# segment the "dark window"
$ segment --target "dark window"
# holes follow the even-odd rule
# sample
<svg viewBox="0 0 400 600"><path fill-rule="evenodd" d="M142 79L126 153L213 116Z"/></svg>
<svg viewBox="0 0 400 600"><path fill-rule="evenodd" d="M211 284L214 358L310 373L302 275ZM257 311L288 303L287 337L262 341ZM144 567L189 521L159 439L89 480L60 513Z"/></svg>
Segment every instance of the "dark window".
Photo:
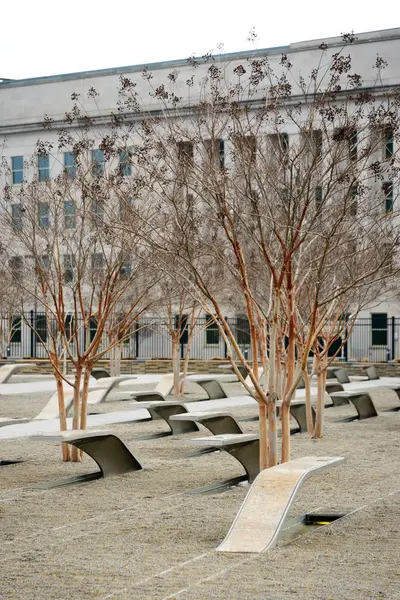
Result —
<svg viewBox="0 0 400 600"><path fill-rule="evenodd" d="M247 345L251 343L250 334L250 329L249 322L247 318L237 317L236 322L237 337L237 341L239 345Z"/></svg>
<svg viewBox="0 0 400 600"><path fill-rule="evenodd" d="M50 176L49 171L49 155L45 154L38 156L38 176L39 182L44 182L48 180Z"/></svg>
<svg viewBox="0 0 400 600"><path fill-rule="evenodd" d="M11 207L11 212L12 226L14 230L22 230L23 228L23 212L24 212L22 204L12 204Z"/></svg>
<svg viewBox="0 0 400 600"><path fill-rule="evenodd" d="M120 198L119 203L119 212L120 220L122 221L126 220L129 216L131 211L132 201L133 200L122 198Z"/></svg>
<svg viewBox="0 0 400 600"><path fill-rule="evenodd" d="M97 273L101 272L104 266L104 255L101 253L95 253L91 255L92 271Z"/></svg>
<svg viewBox="0 0 400 600"><path fill-rule="evenodd" d="M12 183L15 184L22 184L23 182L24 173L23 156L16 156L11 158L12 168Z"/></svg>
<svg viewBox="0 0 400 600"><path fill-rule="evenodd" d="M319 130L313 130L312 133L312 137L313 147L315 154L316 158L321 158L322 154L322 132Z"/></svg>
<svg viewBox="0 0 400 600"><path fill-rule="evenodd" d="M394 149L393 131L391 127L389 127L385 129L385 157L386 159L390 159L393 157Z"/></svg>
<svg viewBox="0 0 400 600"><path fill-rule="evenodd" d="M38 260L40 268L44 271L49 271L50 267L50 260L48 255L43 255L38 258Z"/></svg>
<svg viewBox="0 0 400 600"><path fill-rule="evenodd" d="M21 326L22 320L21 315L13 315L11 321L11 331L10 342L13 343L21 343L22 339L22 330Z"/></svg>
<svg viewBox="0 0 400 600"><path fill-rule="evenodd" d="M323 191L321 186L317 186L315 192L315 198L317 206L317 207L322 203L323 199Z"/></svg>
<svg viewBox="0 0 400 600"><path fill-rule="evenodd" d="M131 262L127 261L122 264L120 271L120 277L126 279L130 277L132 272L132 266Z"/></svg>
<svg viewBox="0 0 400 600"><path fill-rule="evenodd" d="M387 313L372 313L371 316L372 342L372 346L387 346L388 332L388 324Z"/></svg>
<svg viewBox="0 0 400 600"><path fill-rule="evenodd" d="M179 322L181 323L180 332L181 332L180 339L180 344L187 344L188 342L188 316L183 314L180 320L179 315L175 315L175 330L177 331L179 328Z"/></svg>
<svg viewBox="0 0 400 600"><path fill-rule="evenodd" d="M120 155L120 173L125 177L131 176L132 174L132 168L130 156L129 152L121 152Z"/></svg>
<svg viewBox="0 0 400 600"><path fill-rule="evenodd" d="M350 157L352 161L358 160L357 159L357 148L358 140L357 131L353 131L350 135L349 142L349 147Z"/></svg>
<svg viewBox="0 0 400 600"><path fill-rule="evenodd" d="M221 169L223 169L225 165L225 144L223 139L220 139L219 142L219 165Z"/></svg>
<svg viewBox="0 0 400 600"><path fill-rule="evenodd" d="M89 331L90 343L93 342L94 339L96 334L98 325L97 320L95 317L91 317L89 323Z"/></svg>
<svg viewBox="0 0 400 600"><path fill-rule="evenodd" d="M104 165L105 161L104 156L104 152L99 149L95 149L97 150L92 150L92 174L95 176L99 176L103 174L104 170Z"/></svg>
<svg viewBox="0 0 400 600"><path fill-rule="evenodd" d="M211 315L206 315L206 323L210 323L207 325L206 334L206 344L213 345L219 344L220 332L218 326L212 318Z"/></svg>
<svg viewBox="0 0 400 600"><path fill-rule="evenodd" d="M39 202L38 209L38 222L39 228L43 230L47 230L49 227L50 223L49 208L49 203Z"/></svg>
<svg viewBox="0 0 400 600"><path fill-rule="evenodd" d="M385 197L385 212L388 213L393 212L393 183L391 182L385 182L383 185L383 189Z"/></svg>
<svg viewBox="0 0 400 600"><path fill-rule="evenodd" d="M101 200L93 199L92 202L92 215L94 220L98 223L99 223L103 220L104 212L104 205L102 201Z"/></svg>
<svg viewBox="0 0 400 600"><path fill-rule="evenodd" d="M76 229L76 206L74 201L69 200L64 202L64 229Z"/></svg>
<svg viewBox="0 0 400 600"><path fill-rule="evenodd" d="M23 265L23 260L21 256L13 256L15 257L11 257L9 263L12 275L15 281L20 281L22 277Z"/></svg>
<svg viewBox="0 0 400 600"><path fill-rule="evenodd" d="M73 256L69 255L64 255L63 261L64 267L64 283L69 283L73 281L74 279L74 261Z"/></svg>
<svg viewBox="0 0 400 600"><path fill-rule="evenodd" d="M64 155L64 170L68 177L72 178L76 176L76 167L75 154L72 152L65 152Z"/></svg>
<svg viewBox="0 0 400 600"><path fill-rule="evenodd" d="M190 166L193 164L194 156L194 152L193 143L188 141L183 142L178 142L178 156L180 163L184 166Z"/></svg>
<svg viewBox="0 0 400 600"><path fill-rule="evenodd" d="M357 186L353 186L350 191L350 201L349 205L348 212L351 216L356 216L357 214L357 205L358 203L357 198L358 192L358 188Z"/></svg>
<svg viewBox="0 0 400 600"><path fill-rule="evenodd" d="M65 324L65 333L66 337L69 341L74 337L75 329L75 324L74 315L72 314L68 314L66 315Z"/></svg>
<svg viewBox="0 0 400 600"><path fill-rule="evenodd" d="M37 314L36 317L35 321L36 339L36 343L45 342L47 341L47 322L46 315L42 314Z"/></svg>

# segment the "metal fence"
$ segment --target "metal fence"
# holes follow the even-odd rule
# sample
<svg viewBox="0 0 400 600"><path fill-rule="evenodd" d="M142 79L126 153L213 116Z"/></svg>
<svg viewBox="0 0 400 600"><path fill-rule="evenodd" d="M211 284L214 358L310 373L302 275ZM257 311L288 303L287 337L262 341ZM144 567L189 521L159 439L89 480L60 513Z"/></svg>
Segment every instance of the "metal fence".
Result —
<svg viewBox="0 0 400 600"><path fill-rule="evenodd" d="M384 314L378 314L366 319L358 319L348 339L339 352L338 357L342 361L355 360L368 360L372 362L382 362L400 357L400 318L389 318ZM1 329L1 342L0 353L2 357L19 358L46 358L46 353L41 340L46 343L48 339L47 328L56 328L56 321L47 321L44 313L31 311L22 316L0 317ZM172 346L167 323L162 318L143 318L132 327L130 335L123 343L122 357L128 359L157 359L172 358ZM201 318L196 321L194 328L190 354L191 359L202 359L225 358L227 354L227 348L217 326L205 318ZM251 360L250 332L247 318L228 317L227 320L234 333L240 348L247 358ZM96 322L93 318L89 327L80 329L80 342L83 346L89 335L92 340L96 330ZM185 328L181 337L181 356L185 353L189 330ZM104 333L102 345L103 350L107 347L107 337ZM340 339L330 350L331 355L336 352ZM66 325L71 324L71 317L67 317Z"/></svg>

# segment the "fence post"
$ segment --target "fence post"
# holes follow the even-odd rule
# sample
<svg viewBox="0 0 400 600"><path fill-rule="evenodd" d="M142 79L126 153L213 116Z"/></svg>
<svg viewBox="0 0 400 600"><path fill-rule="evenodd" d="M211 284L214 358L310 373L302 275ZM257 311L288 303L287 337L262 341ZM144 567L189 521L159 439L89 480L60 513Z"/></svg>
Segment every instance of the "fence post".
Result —
<svg viewBox="0 0 400 600"><path fill-rule="evenodd" d="M348 335L348 330L346 327L345 334L345 339L346 339L343 350L344 350L344 358L345 362L348 362L348 340L349 342Z"/></svg>
<svg viewBox="0 0 400 600"><path fill-rule="evenodd" d="M139 325L136 321L135 324L135 355L136 359L138 358L139 354Z"/></svg>
<svg viewBox="0 0 400 600"><path fill-rule="evenodd" d="M391 360L394 360L395 358L395 318L396 317L392 316L391 321Z"/></svg>
<svg viewBox="0 0 400 600"><path fill-rule="evenodd" d="M30 322L31 328L30 326L31 350L31 358L36 358L36 339L34 331L34 312L32 309L30 312Z"/></svg>
<svg viewBox="0 0 400 600"><path fill-rule="evenodd" d="M228 355L227 344L225 338L224 339L224 358L226 359ZM224 318L227 323L228 323L228 317L225 316Z"/></svg>

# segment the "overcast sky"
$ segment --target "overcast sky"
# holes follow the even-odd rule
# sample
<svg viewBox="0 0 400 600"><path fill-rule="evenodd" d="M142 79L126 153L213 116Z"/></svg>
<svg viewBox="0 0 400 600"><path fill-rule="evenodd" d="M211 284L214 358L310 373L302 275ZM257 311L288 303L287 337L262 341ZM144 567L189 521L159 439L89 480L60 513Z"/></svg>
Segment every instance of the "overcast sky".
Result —
<svg viewBox="0 0 400 600"><path fill-rule="evenodd" d="M90 0L42 0L38 3L31 0L0 0L0 77L15 79L155 62L188 57L192 54L201 55L211 50L215 52L221 43L225 52L286 45L292 42L338 35L347 31L363 32L400 26L400 10L398 0L387 0L382 5L368 0L333 0L327 3L316 0L292 0L269 2L265 0L248 0L239 2L235 0L202 0L196 3L180 0L125 1L113 0L106 2ZM247 41L249 31L254 27L259 37L254 45Z"/></svg>

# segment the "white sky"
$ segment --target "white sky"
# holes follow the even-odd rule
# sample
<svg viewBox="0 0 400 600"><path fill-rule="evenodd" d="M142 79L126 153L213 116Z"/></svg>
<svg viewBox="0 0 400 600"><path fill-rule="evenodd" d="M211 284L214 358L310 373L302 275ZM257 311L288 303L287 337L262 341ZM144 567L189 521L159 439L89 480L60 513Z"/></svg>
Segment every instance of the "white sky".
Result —
<svg viewBox="0 0 400 600"><path fill-rule="evenodd" d="M223 43L225 52L285 45L293 42L333 36L350 31L361 32L400 27L400 3L396 0L388 0L380 5L368 0L332 0L326 3L319 0L241 0L202 0L192 3L181 0L138 0L134 1L112 0L106 3L99 0L42 0L38 2L31 0L0 0L0 77L16 79L154 62L188 57L192 54L201 55L211 50L217 51L217 45ZM255 45L246 41L249 31L254 27L259 37Z"/></svg>

